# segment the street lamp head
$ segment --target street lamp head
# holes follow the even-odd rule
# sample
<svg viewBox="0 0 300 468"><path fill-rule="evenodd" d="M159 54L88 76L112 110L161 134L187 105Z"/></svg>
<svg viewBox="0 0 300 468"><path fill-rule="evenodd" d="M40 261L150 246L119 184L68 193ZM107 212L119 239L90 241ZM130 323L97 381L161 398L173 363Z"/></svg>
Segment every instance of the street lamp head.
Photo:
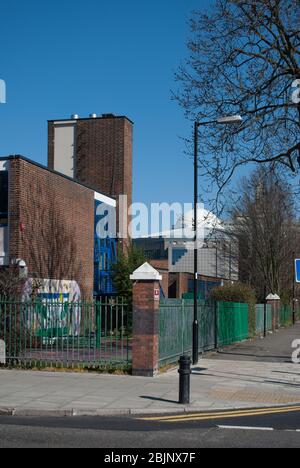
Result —
<svg viewBox="0 0 300 468"><path fill-rule="evenodd" d="M243 120L241 116L239 115L236 115L232 116L228 116L222 117L218 119L217 118L217 123L220 124L237 124L242 122Z"/></svg>

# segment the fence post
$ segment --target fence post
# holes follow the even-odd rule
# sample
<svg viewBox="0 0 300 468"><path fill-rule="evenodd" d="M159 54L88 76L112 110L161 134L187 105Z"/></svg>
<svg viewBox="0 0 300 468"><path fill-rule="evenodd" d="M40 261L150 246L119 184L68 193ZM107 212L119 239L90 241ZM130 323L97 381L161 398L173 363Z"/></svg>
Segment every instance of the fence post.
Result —
<svg viewBox="0 0 300 468"><path fill-rule="evenodd" d="M132 274L129 278L134 281L133 290L133 333L132 356L132 372L134 376L154 377L158 371L158 362L159 358L158 343L159 321L158 320L160 295L160 286L159 281L161 281L162 277L157 270L147 263L145 263Z"/></svg>
<svg viewBox="0 0 300 468"><path fill-rule="evenodd" d="M280 297L276 294L269 294L266 299L267 299L267 304L271 305L272 315L272 325L273 331L274 331L279 328L280 305Z"/></svg>
<svg viewBox="0 0 300 468"><path fill-rule="evenodd" d="M267 293L266 284L264 287L264 338L266 338L267 334Z"/></svg>

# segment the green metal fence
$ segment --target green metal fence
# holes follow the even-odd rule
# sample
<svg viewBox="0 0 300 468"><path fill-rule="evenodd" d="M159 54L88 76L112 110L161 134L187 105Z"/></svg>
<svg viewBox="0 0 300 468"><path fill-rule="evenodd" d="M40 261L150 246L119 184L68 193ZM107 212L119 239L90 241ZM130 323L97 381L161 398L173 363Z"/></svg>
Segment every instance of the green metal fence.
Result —
<svg viewBox="0 0 300 468"><path fill-rule="evenodd" d="M263 304L257 304L255 309L256 317L256 333L259 334L264 332L264 315L265 305ZM272 309L270 304L266 304L266 328L267 332L272 330Z"/></svg>
<svg viewBox="0 0 300 468"><path fill-rule="evenodd" d="M199 332L199 352L209 351L214 349L218 346L223 346L247 339L249 336L248 315L248 305L229 302L220 302L216 303L209 301L199 301L198 310ZM190 354L192 350L193 300L173 300L168 299L160 301L159 322L159 358L160 366L170 363L175 363L179 356L186 353Z"/></svg>
<svg viewBox="0 0 300 468"><path fill-rule="evenodd" d="M250 338L249 321L249 305L244 303L199 301L198 306L199 336L199 352L208 351L218 347L230 345ZM160 366L177 361L180 355L187 353L191 354L192 346L193 314L194 316L193 301L187 299L181 300L164 299L160 302L159 319L159 358ZM265 308L264 304L257 304L255 308L255 328L256 334L261 334L264 330L264 312ZM280 326L286 326L292 323L293 312L291 307L282 305L280 309ZM267 331L271 331L273 326L272 319L272 305L266 304L266 325Z"/></svg>
<svg viewBox="0 0 300 468"><path fill-rule="evenodd" d="M193 300L185 299L165 299L160 301L159 322L159 357L160 365L171 363L176 361L180 355L191 352L192 348L192 332L194 316L194 304ZM215 303L206 301L199 301L198 306L199 334L199 351L208 351L215 348L215 336L216 314Z"/></svg>
<svg viewBox="0 0 300 468"><path fill-rule="evenodd" d="M192 328L194 312L193 305L193 300L186 300L166 299L160 301L159 322L159 357L160 365L176 362L180 355L191 352L192 348ZM199 330L199 351L206 351L214 349L215 345L215 304L204 301L199 301L198 308Z"/></svg>
<svg viewBox="0 0 300 468"><path fill-rule="evenodd" d="M280 308L279 317L280 325L283 326L287 325L292 323L293 317L293 312L292 308L288 305L281 305Z"/></svg>
<svg viewBox="0 0 300 468"><path fill-rule="evenodd" d="M6 363L10 365L19 364L17 365L60 367L76 367L97 368L106 365L128 365L131 359L131 346L130 331L127 326L129 311L125 301L121 298L106 298L99 302L87 303L83 302L75 303L52 301L20 302L16 301L0 300L0 340L4 340L6 349Z"/></svg>
<svg viewBox="0 0 300 468"><path fill-rule="evenodd" d="M227 345L247 339L249 336L249 323L248 304L243 303L223 302L217 302L218 312L218 346L223 346Z"/></svg>

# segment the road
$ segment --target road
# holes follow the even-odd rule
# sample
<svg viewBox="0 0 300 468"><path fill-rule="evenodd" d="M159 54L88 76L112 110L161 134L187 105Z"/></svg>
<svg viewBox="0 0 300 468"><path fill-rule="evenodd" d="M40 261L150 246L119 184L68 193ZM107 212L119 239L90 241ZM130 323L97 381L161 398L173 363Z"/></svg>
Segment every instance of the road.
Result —
<svg viewBox="0 0 300 468"><path fill-rule="evenodd" d="M212 448L275 447L300 448L300 406L281 409L276 408L261 410L241 410L220 415L216 413L205 413L189 414L178 416L130 417L42 418L34 419L30 418L0 417L0 448L112 448L137 449L141 448L158 449L187 449Z"/></svg>

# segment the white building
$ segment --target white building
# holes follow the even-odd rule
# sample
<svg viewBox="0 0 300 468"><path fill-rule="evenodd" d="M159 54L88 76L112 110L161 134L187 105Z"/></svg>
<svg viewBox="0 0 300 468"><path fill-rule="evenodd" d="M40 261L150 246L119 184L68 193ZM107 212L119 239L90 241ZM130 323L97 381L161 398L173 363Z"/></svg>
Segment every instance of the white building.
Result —
<svg viewBox="0 0 300 468"><path fill-rule="evenodd" d="M198 274L204 276L229 280L238 280L238 264L233 243L227 231L227 224L223 222L212 213L202 207L198 209L197 245L198 247ZM178 220L174 228L165 239L165 244L168 252L169 272L175 272L194 273L194 240L195 236L194 227L194 211L186 213L184 217Z"/></svg>

